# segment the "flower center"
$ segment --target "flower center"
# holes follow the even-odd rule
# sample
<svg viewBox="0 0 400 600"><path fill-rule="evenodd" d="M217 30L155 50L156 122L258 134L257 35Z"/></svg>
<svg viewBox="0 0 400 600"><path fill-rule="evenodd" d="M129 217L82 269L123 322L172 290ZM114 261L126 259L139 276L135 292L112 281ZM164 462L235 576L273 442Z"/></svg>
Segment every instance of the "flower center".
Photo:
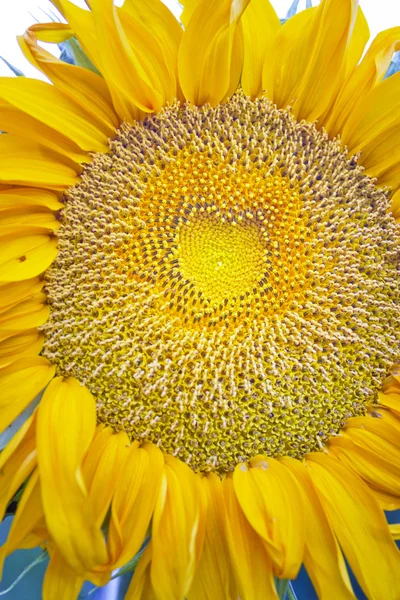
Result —
<svg viewBox="0 0 400 600"><path fill-rule="evenodd" d="M218 108L174 105L136 125L123 124L110 144L109 155L99 154L83 171L81 182L66 192L59 234L59 255L45 277L51 315L45 327L44 354L56 364L58 372L74 376L90 388L97 400L98 420L124 430L134 439L151 440L166 451L183 459L196 470L226 471L257 454L302 456L338 432L350 416L364 414L392 363L399 359L398 229L388 210L389 199L340 149L340 145L307 123L297 123L288 112L275 109L268 100L251 101L239 94Z"/></svg>

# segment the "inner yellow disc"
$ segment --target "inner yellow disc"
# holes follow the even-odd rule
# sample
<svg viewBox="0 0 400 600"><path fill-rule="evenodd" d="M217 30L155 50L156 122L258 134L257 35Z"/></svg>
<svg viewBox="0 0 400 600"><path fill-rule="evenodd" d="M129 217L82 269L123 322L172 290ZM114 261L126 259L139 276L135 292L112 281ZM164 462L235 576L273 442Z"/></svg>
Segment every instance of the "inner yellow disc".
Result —
<svg viewBox="0 0 400 600"><path fill-rule="evenodd" d="M249 220L238 222L207 215L199 214L180 228L177 245L177 256L180 270L183 276L194 283L198 289L217 306L236 297L250 292L262 278L266 270L266 232L260 230L259 224L254 224Z"/></svg>

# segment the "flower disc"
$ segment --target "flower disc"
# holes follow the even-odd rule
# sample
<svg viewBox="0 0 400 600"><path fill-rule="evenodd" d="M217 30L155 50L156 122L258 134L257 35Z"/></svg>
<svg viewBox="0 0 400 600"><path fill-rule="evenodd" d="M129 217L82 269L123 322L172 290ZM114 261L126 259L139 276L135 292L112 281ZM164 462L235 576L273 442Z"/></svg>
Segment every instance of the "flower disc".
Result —
<svg viewBox="0 0 400 600"><path fill-rule="evenodd" d="M95 394L99 421L126 431L132 438L153 441L165 451L184 460L195 470L224 472L258 454L301 457L338 432L350 416L363 415L399 352L398 234L387 197L340 148L340 144L307 122L296 122L288 111L276 109L267 99L252 101L239 94L217 108L173 105L135 125L122 124L107 154L98 154L84 170L80 183L67 191L61 218L58 257L46 274L51 314L45 330L44 355L57 365L57 372L76 377Z"/></svg>

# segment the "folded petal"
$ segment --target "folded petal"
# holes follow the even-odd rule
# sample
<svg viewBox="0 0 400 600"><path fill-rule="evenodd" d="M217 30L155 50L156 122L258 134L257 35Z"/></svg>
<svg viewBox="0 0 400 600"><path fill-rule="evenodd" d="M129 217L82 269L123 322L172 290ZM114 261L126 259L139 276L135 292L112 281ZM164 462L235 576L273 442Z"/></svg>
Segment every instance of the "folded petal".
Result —
<svg viewBox="0 0 400 600"><path fill-rule="evenodd" d="M82 150L97 152L104 152L108 151L107 137L113 130L109 128L104 129L101 119L97 119L96 115L84 109L76 102L62 91L54 86L42 81L26 78L8 78L2 77L0 84L0 99L33 117L42 123L60 132L69 139L76 143ZM40 102L35 102L34 98L40 98Z"/></svg>
<svg viewBox="0 0 400 600"><path fill-rule="evenodd" d="M383 80L390 63L395 52L400 49L400 27L397 27L380 32L372 42L364 57L349 77L342 87L329 116L324 125L329 132L331 136L335 136L342 132L347 120L351 121L353 111L357 106L368 94L373 88Z"/></svg>
<svg viewBox="0 0 400 600"><path fill-rule="evenodd" d="M242 509L252 527L265 542L274 566L275 575L280 578L291 579L295 578L303 561L305 534L304 520L301 491L297 482L290 470L276 460L268 457L259 456L252 459L250 468L243 464L237 466L234 472L233 479L235 492Z"/></svg>
<svg viewBox="0 0 400 600"><path fill-rule="evenodd" d="M321 452L308 455L306 463L321 502L340 545L364 593L371 598L384 598L388 600L395 600L400 586L400 555L392 538L383 512L363 481L349 469L327 454Z"/></svg>
<svg viewBox="0 0 400 600"><path fill-rule="evenodd" d="M301 461L287 457L280 460L294 474L302 488L305 498L303 503L306 529L304 563L319 598L323 600L328 598L335 599L351 600L355 598L347 571L343 556L311 480L309 473Z"/></svg>
<svg viewBox="0 0 400 600"><path fill-rule="evenodd" d="M222 482L217 474L210 473L201 480L207 500L207 518L204 543L199 564L196 570L194 580L187 596L188 600L235 600L238 596L231 567L228 549L226 544L224 528L225 506Z"/></svg>
<svg viewBox="0 0 400 600"><path fill-rule="evenodd" d="M24 187L15 187L5 190L0 190L0 211L7 210L10 208L23 207L41 207L56 211L62 208L63 204L60 203L56 194L48 190Z"/></svg>
<svg viewBox="0 0 400 600"><path fill-rule="evenodd" d="M77 170L66 163L63 156L34 142L30 142L8 134L0 136L0 182L17 185L25 185L62 191L66 188L77 183Z"/></svg>
<svg viewBox="0 0 400 600"><path fill-rule="evenodd" d="M199 0L184 32L179 52L178 63L179 77L184 97L196 106L210 103L212 107L227 99L228 93L232 85L231 77L232 71L233 46L235 41L235 32L240 22L240 19L250 0ZM240 77L243 57L235 57L239 62L239 69L234 69L235 76ZM237 79L234 88L239 83Z"/></svg>
<svg viewBox="0 0 400 600"><path fill-rule="evenodd" d="M55 548L51 553L50 563L47 568L43 582L42 595L43 600L76 600L83 583L84 579L73 570L58 551Z"/></svg>
<svg viewBox="0 0 400 600"><path fill-rule="evenodd" d="M36 24L30 27L23 36L17 38L22 49L27 58L45 74L53 83L59 89L74 99L77 103L96 117L102 124L102 129L108 136L112 136L115 128L119 124L117 116L113 108L111 96L106 83L100 75L81 67L69 64L57 58L39 46L38 41L48 41L49 34L57 34L58 30L62 33L67 28L68 34L66 39L74 34L67 24L54 22L45 24Z"/></svg>
<svg viewBox="0 0 400 600"><path fill-rule="evenodd" d="M160 490L154 511L152 526L152 537L153 559L151 565L151 582L157 596L160 600L172 600L185 597L191 586L203 543L205 522L203 490L198 476L184 463L178 459L170 456L166 456L163 476Z"/></svg>
<svg viewBox="0 0 400 600"><path fill-rule="evenodd" d="M55 369L47 359L43 357L29 357L18 360L2 369L0 373L0 388L1 392L0 397L0 430L2 431L12 423L12 422L45 387L54 375Z"/></svg>
<svg viewBox="0 0 400 600"><path fill-rule="evenodd" d="M276 13L269 0L252 0L244 12L241 20L243 28L244 46L244 59L241 80L241 84L245 95L254 98L259 97L262 93L263 89L262 84L262 75L264 62L269 60L269 53L272 46L272 39L280 27L280 22Z"/></svg>
<svg viewBox="0 0 400 600"><path fill-rule="evenodd" d="M119 459L122 463L121 474L118 480L112 503L108 539L110 563L114 569L124 565L138 552L145 538L152 516L161 482L163 462L162 452L152 444L146 444L140 448L134 443L131 447L119 448L121 454Z"/></svg>
<svg viewBox="0 0 400 600"><path fill-rule="evenodd" d="M37 327L44 324L47 320L49 315L49 307L45 305L46 297L45 293L40 292L31 298L21 302L0 314L0 340L17 333Z"/></svg>
<svg viewBox="0 0 400 600"><path fill-rule="evenodd" d="M81 574L99 564L105 563L107 559L106 547L101 530L97 525L82 474L82 462L94 436L96 421L95 400L88 390L72 378L65 379L58 377L51 382L44 394L38 409L37 438L38 465L42 489L42 500L48 528L60 552L68 563L76 572Z"/></svg>
<svg viewBox="0 0 400 600"><path fill-rule="evenodd" d="M25 357L31 356L37 356L42 350L44 342L44 336L35 329L32 329L8 338L0 342L0 368L6 366L11 363Z"/></svg>
<svg viewBox="0 0 400 600"><path fill-rule="evenodd" d="M225 509L225 533L235 577L241 600L262 600L267 599L278 600L274 580L271 560L261 539L249 523L240 505L234 488L232 479L229 477L223 480L223 486Z"/></svg>

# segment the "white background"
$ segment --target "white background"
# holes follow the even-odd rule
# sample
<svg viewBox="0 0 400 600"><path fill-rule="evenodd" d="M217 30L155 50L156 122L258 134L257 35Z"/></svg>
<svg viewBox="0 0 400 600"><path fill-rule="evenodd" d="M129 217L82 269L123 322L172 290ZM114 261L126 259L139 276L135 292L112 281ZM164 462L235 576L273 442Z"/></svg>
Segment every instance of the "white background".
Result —
<svg viewBox="0 0 400 600"><path fill-rule="evenodd" d="M40 77L39 73L26 61L21 52L16 41L16 35L22 34L26 28L35 22L35 18L42 23L49 20L45 13L53 9L49 0L0 0L0 54L16 67L20 69L25 75L33 77ZM371 32L371 37L375 37L376 33L384 29L400 25L400 0L359 0L367 18ZM280 17L284 17L293 0L271 0ZM179 16L181 8L176 0L165 0L166 3L175 14ZM0 75L12 76L11 72L0 59ZM299 8L305 8L305 0L300 0ZM83 5L83 0L73 0L78 4ZM49 46L52 50L57 52L57 46ZM319 0L313 0L314 6Z"/></svg>

